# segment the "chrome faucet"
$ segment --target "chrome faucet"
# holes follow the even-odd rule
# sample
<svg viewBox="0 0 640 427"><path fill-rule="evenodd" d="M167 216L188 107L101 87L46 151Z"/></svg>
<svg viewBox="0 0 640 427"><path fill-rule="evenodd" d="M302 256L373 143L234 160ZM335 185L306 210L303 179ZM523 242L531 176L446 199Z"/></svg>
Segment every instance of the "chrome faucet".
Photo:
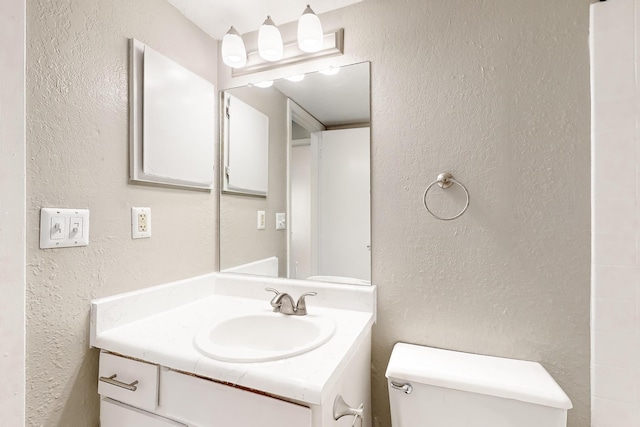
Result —
<svg viewBox="0 0 640 427"><path fill-rule="evenodd" d="M302 316L307 314L305 296L314 296L318 294L315 292L308 292L301 295L295 305L291 296L286 293L282 293L275 289L271 288L265 288L265 290L272 292L276 294L270 302L274 312L278 312L289 315L295 315Z"/></svg>

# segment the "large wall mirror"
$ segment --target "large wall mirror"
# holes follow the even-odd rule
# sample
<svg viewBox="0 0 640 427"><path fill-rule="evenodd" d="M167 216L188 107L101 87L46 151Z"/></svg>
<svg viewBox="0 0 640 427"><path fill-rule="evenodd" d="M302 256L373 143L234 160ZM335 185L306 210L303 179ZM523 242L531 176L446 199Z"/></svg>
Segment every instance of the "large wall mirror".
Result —
<svg viewBox="0 0 640 427"><path fill-rule="evenodd" d="M368 284L371 278L370 213L370 64L366 62L276 81L269 87L247 86L224 91L221 95L221 152L220 239L220 270L237 273L349 283Z"/></svg>

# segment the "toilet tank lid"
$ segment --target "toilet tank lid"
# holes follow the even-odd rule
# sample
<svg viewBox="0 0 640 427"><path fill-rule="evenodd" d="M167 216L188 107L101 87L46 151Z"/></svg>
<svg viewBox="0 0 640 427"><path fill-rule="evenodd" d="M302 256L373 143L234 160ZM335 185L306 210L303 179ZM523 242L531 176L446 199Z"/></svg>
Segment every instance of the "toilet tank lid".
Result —
<svg viewBox="0 0 640 427"><path fill-rule="evenodd" d="M397 343L394 347L386 372L386 377L393 380L413 382L510 399L566 410L572 408L572 403L566 394L550 375L539 363L466 353L401 343Z"/></svg>

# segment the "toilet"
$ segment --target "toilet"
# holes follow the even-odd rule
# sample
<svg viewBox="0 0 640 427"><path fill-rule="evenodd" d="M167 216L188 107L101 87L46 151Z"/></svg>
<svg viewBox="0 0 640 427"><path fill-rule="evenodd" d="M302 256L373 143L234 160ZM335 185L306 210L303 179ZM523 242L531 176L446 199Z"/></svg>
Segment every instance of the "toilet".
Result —
<svg viewBox="0 0 640 427"><path fill-rule="evenodd" d="M539 363L471 354L402 343L397 343L394 347L386 373L388 381L392 423L394 427L566 427L567 411L572 408L572 403L566 394L543 367Z"/></svg>

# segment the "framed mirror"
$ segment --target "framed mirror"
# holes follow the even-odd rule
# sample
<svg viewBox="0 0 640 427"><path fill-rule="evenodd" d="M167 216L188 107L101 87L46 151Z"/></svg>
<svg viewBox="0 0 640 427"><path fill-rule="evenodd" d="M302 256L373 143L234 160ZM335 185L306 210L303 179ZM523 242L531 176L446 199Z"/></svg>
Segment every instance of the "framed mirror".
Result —
<svg viewBox="0 0 640 427"><path fill-rule="evenodd" d="M280 80L270 84L235 88L221 92L221 162L230 156L240 156L251 162L266 160L266 175L254 184L266 190L259 193L228 191L234 181L241 181L234 173L235 166L221 165L220 224L220 270L226 272L360 284L369 284L371 275L370 229L370 64L366 62ZM254 141L246 129L261 129ZM265 150L246 148L239 152L235 147L269 147ZM261 117L260 123L254 123L256 117Z"/></svg>

